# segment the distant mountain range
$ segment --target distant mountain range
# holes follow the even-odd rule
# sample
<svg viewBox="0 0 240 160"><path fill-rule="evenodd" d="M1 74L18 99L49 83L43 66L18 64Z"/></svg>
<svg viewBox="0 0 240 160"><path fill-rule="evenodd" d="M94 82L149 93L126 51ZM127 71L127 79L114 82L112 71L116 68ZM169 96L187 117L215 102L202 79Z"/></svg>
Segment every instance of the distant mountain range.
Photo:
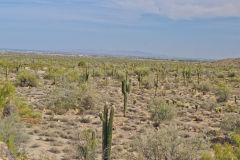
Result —
<svg viewBox="0 0 240 160"><path fill-rule="evenodd" d="M73 55L92 56L98 56L117 57L124 57L135 58L154 59L158 59L175 60L179 60L198 61L210 61L214 59L206 59L194 58L178 57L174 57L166 55L158 55L148 52L139 51L135 50L131 51L125 50L116 50L112 51L102 50L97 50L81 49L77 49L71 50L67 49L55 50L39 50L19 49L14 49L0 48L0 53L7 53L11 52L22 53L30 53L35 54L33 53L40 54L62 54Z"/></svg>

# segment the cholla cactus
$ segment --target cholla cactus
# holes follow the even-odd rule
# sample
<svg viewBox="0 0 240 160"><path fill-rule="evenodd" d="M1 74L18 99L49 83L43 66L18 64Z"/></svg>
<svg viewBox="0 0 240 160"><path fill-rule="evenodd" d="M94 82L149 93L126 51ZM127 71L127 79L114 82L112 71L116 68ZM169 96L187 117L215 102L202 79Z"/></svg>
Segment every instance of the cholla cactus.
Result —
<svg viewBox="0 0 240 160"><path fill-rule="evenodd" d="M108 119L109 113L108 115L109 109L106 103L104 107L104 111L103 115L101 112L99 116L102 122L102 153L102 159L105 160L110 160L111 158L111 153L112 137L113 120L114 116L114 108L112 105L110 112L110 116Z"/></svg>

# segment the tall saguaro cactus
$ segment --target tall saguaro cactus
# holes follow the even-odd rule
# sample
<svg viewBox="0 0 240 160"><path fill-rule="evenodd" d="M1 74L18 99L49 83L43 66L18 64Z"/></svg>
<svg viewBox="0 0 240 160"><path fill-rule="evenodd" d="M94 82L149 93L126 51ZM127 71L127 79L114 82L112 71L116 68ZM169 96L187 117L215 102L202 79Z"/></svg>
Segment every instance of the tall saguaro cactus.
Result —
<svg viewBox="0 0 240 160"><path fill-rule="evenodd" d="M126 80L123 80L122 83L122 92L124 96L124 118L126 115L127 108L128 94L130 93L131 89L131 78L128 83L127 79L128 81L128 77L126 73Z"/></svg>
<svg viewBox="0 0 240 160"><path fill-rule="evenodd" d="M142 78L142 74L140 72L137 74L137 78L139 85L139 90L141 88Z"/></svg>
<svg viewBox="0 0 240 160"><path fill-rule="evenodd" d="M154 80L155 94L154 96L156 96L158 87L159 87L159 76L157 72L156 78Z"/></svg>
<svg viewBox="0 0 240 160"><path fill-rule="evenodd" d="M200 81L202 73L202 66L199 64L197 67L196 71L197 75L197 81L199 85Z"/></svg>
<svg viewBox="0 0 240 160"><path fill-rule="evenodd" d="M89 67L86 67L85 74L85 82L87 82L89 78Z"/></svg>
<svg viewBox="0 0 240 160"><path fill-rule="evenodd" d="M103 115L101 112L99 116L102 121L102 152L102 159L105 160L110 160L111 158L111 153L112 137L113 120L114 118L114 110L115 110L113 106L111 108L110 113L110 117L108 118L109 109L107 105L106 103L104 107L104 111Z"/></svg>
<svg viewBox="0 0 240 160"><path fill-rule="evenodd" d="M8 80L9 70L8 66L6 66L5 76L6 80Z"/></svg>

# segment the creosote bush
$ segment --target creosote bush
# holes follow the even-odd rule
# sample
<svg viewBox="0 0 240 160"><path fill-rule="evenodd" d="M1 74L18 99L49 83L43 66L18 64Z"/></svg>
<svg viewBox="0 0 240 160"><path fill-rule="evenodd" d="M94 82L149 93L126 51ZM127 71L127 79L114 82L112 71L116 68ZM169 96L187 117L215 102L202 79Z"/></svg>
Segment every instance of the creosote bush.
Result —
<svg viewBox="0 0 240 160"><path fill-rule="evenodd" d="M215 95L217 96L217 102L226 102L228 100L230 92L228 87L227 84L223 83L220 83L218 87Z"/></svg>
<svg viewBox="0 0 240 160"><path fill-rule="evenodd" d="M162 99L160 98L155 98L148 106L149 110L150 109L152 113L152 119L156 122L160 123L162 121L166 120L170 120L176 116L177 112L177 111L174 105L168 104Z"/></svg>
<svg viewBox="0 0 240 160"><path fill-rule="evenodd" d="M214 153L213 155L209 153L204 153L201 158L201 160L239 160L240 158L240 135L238 134L234 134L233 137L233 141L236 142L232 145L228 144L229 143L221 144L219 143L214 146Z"/></svg>
<svg viewBox="0 0 240 160"><path fill-rule="evenodd" d="M224 118L221 122L221 128L223 131L230 132L234 131L240 134L240 116L239 114L231 113L230 114L226 114L224 117Z"/></svg>
<svg viewBox="0 0 240 160"><path fill-rule="evenodd" d="M52 92L46 101L47 101L47 105L49 109L53 110L55 113L59 114L63 114L69 110L72 109L78 110L79 113L82 113L87 110L91 110L96 109L96 104L98 99L98 95L95 91L94 87L91 83L93 82L89 83L84 83L79 86L76 84L71 84L63 86L60 86L54 90Z"/></svg>
<svg viewBox="0 0 240 160"><path fill-rule="evenodd" d="M231 71L231 72L228 73L228 77L232 77L231 78L236 76L236 72Z"/></svg>
<svg viewBox="0 0 240 160"><path fill-rule="evenodd" d="M222 73L220 73L216 76L219 78L224 78L224 74Z"/></svg>
<svg viewBox="0 0 240 160"><path fill-rule="evenodd" d="M78 133L77 134L75 144L74 143L76 153L74 154L75 158L79 159L80 160L95 160L96 158L96 148L98 141L96 138L96 134L95 131L91 130L84 130Z"/></svg>
<svg viewBox="0 0 240 160"><path fill-rule="evenodd" d="M0 113L5 109L5 112L10 112L10 110L8 109L14 109L14 111L22 117L32 118L36 118L40 116L40 114L36 113L30 108L29 109L28 103L24 101L21 97L15 95L16 90L14 86L8 81L1 81L0 79ZM7 107L10 105L11 102L11 108L6 108ZM12 113L8 113L10 114Z"/></svg>
<svg viewBox="0 0 240 160"><path fill-rule="evenodd" d="M187 138L181 137L179 134L177 127L175 125L167 127L164 127L160 128L159 130L155 130L151 128L149 128L143 133L139 136L134 141L132 145L137 151L139 154L138 160L194 160L198 159L199 153L203 150L207 150L208 148L206 144L207 144L203 138L197 137L198 136Z"/></svg>
<svg viewBox="0 0 240 160"><path fill-rule="evenodd" d="M22 87L29 87L27 86L32 87L37 87L38 85L38 78L35 74L27 72L22 72L22 73L18 75L17 80L17 84Z"/></svg>
<svg viewBox="0 0 240 160"><path fill-rule="evenodd" d="M211 85L209 81L203 81L201 82L199 83L201 84L194 84L194 87L192 88L197 89L203 92L209 92L211 89Z"/></svg>
<svg viewBox="0 0 240 160"><path fill-rule="evenodd" d="M84 60L80 60L78 64L79 67L86 67L87 65L86 61Z"/></svg>
<svg viewBox="0 0 240 160"><path fill-rule="evenodd" d="M27 138L23 130L23 125L20 121L19 117L16 115L11 115L9 116L4 118L0 120L0 141L2 141L6 143L10 151L16 156L20 154L20 146L27 141Z"/></svg>

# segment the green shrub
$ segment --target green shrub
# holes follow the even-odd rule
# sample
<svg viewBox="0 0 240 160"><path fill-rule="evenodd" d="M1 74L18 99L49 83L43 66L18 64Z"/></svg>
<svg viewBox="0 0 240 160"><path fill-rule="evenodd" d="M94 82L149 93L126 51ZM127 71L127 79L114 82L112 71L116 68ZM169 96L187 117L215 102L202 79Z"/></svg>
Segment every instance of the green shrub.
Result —
<svg viewBox="0 0 240 160"><path fill-rule="evenodd" d="M11 102L13 106L16 106L18 113L21 117L36 118L40 116L40 114L36 114L31 108L29 108L28 104L21 99L21 97L16 97L15 94L15 90L16 90L14 86L8 81L0 81L0 113L2 112L3 108L7 106L8 105L7 103Z"/></svg>
<svg viewBox="0 0 240 160"><path fill-rule="evenodd" d="M86 67L87 65L86 61L84 60L80 60L78 64L79 67Z"/></svg>
<svg viewBox="0 0 240 160"><path fill-rule="evenodd" d="M125 77L126 73L122 71L117 71L114 77L115 78L121 81L125 79Z"/></svg>
<svg viewBox="0 0 240 160"><path fill-rule="evenodd" d="M151 128L146 130L145 132L138 136L137 137L133 144L134 149L136 149L139 154L139 158L137 159L152 160L160 160L164 159L175 160L194 160L198 159L198 155L203 149L207 150L208 148L205 141L201 138L196 136L190 138L186 138L179 136L179 132L176 126L169 126L165 128L163 128L163 127L158 130L151 129Z"/></svg>
<svg viewBox="0 0 240 160"><path fill-rule="evenodd" d="M214 156L212 157L209 152L209 154L202 155L202 156L201 160L239 160L240 158L240 135L238 134L234 134L233 138L234 142L233 146L227 143L223 144L219 144L219 143L214 146Z"/></svg>
<svg viewBox="0 0 240 160"><path fill-rule="evenodd" d="M51 70L47 72L44 74L44 79L54 80L52 79L56 78L57 72L55 70Z"/></svg>
<svg viewBox="0 0 240 160"><path fill-rule="evenodd" d="M140 74L142 74L140 75L144 77L149 75L150 73L150 68L144 67L142 68L140 68L136 69L135 73L136 75Z"/></svg>
<svg viewBox="0 0 240 160"><path fill-rule="evenodd" d="M26 87L28 86L33 87L37 87L38 83L38 79L36 75L32 73L26 72L22 72L22 73L18 75L17 80L17 84L22 87Z"/></svg>
<svg viewBox="0 0 240 160"><path fill-rule="evenodd" d="M18 155L20 146L27 140L26 135L23 134L23 125L20 121L19 117L16 116L16 115L12 115L10 116L0 120L0 141L1 141L5 142L8 146L9 150L15 155Z"/></svg>
<svg viewBox="0 0 240 160"><path fill-rule="evenodd" d="M204 81L202 82L198 85L199 84L195 84L194 88L195 88L203 92L209 92L211 89L211 85L209 81Z"/></svg>
<svg viewBox="0 0 240 160"><path fill-rule="evenodd" d="M4 106L5 108L7 101L8 100L13 100L15 96L15 87L8 81L4 81L0 80L0 113L2 110Z"/></svg>
<svg viewBox="0 0 240 160"><path fill-rule="evenodd" d="M236 76L236 72L231 71L231 72L228 73L228 77L232 77L231 78Z"/></svg>
<svg viewBox="0 0 240 160"><path fill-rule="evenodd" d="M225 102L229 99L229 95L230 93L229 89L225 83L220 83L217 90L215 95L217 96L217 102Z"/></svg>
<svg viewBox="0 0 240 160"><path fill-rule="evenodd" d="M220 73L216 76L219 78L224 78L224 74L222 73Z"/></svg>
<svg viewBox="0 0 240 160"><path fill-rule="evenodd" d="M90 160L95 160L96 158L96 147L97 143L98 143L96 138L95 131L89 130L84 130L77 134L76 140L74 145L75 147L75 151L76 151L75 155L77 159Z"/></svg>
<svg viewBox="0 0 240 160"><path fill-rule="evenodd" d="M160 98L155 98L157 99L153 99L153 100L148 106L149 110L150 109L152 113L152 119L157 122L159 123L160 122L166 120L170 120L176 116L177 111L175 107L176 106L170 105L172 104L167 104L164 100Z"/></svg>
<svg viewBox="0 0 240 160"><path fill-rule="evenodd" d="M49 96L47 100L46 99L48 108L52 110L56 113L59 114L63 114L69 110L71 109L75 109L82 113L87 110L90 110L95 109L98 97L96 93L94 88L91 83L84 83L80 85L82 86L78 86L75 84L69 84L64 86L60 86L54 90L52 92Z"/></svg>
<svg viewBox="0 0 240 160"><path fill-rule="evenodd" d="M239 114L231 113L232 114L227 114L225 115L223 120L221 122L221 128L223 131L230 132L234 131L240 134L240 116Z"/></svg>

